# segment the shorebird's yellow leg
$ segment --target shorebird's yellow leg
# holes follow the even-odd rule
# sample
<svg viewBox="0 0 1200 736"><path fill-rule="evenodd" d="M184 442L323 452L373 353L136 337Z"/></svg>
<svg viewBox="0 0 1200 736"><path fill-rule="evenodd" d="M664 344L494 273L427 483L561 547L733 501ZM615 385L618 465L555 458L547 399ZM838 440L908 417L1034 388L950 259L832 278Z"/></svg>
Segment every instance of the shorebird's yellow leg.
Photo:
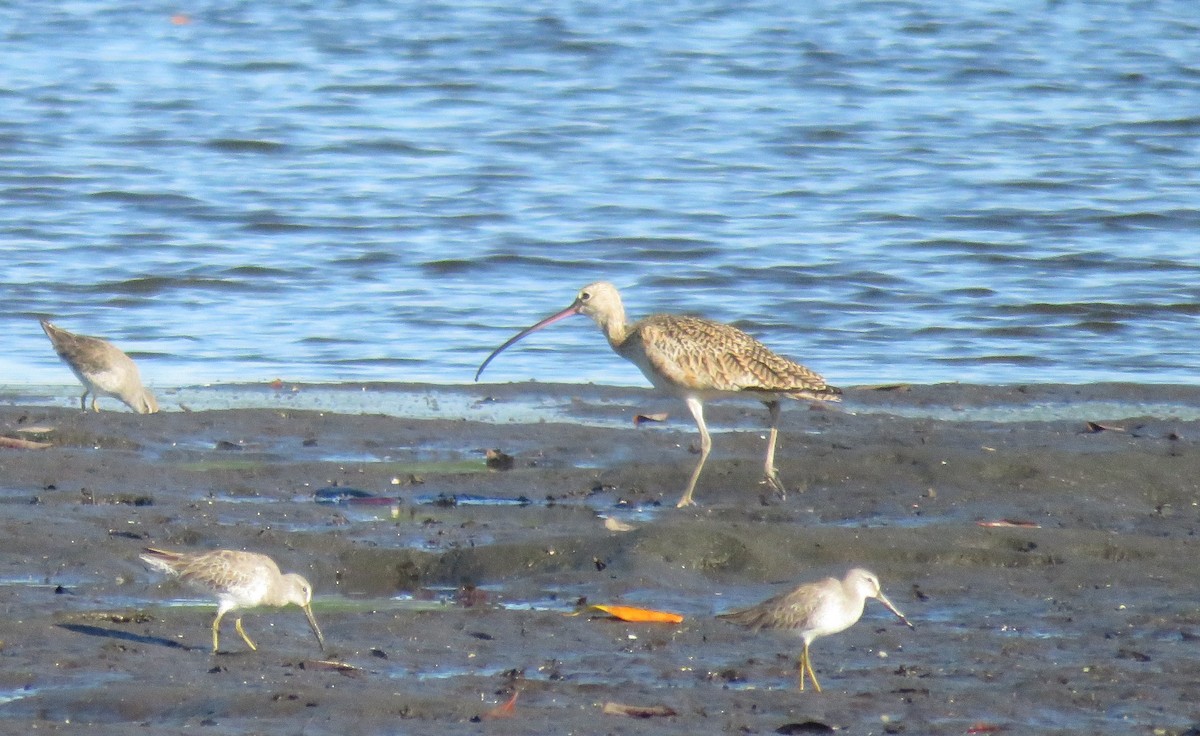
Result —
<svg viewBox="0 0 1200 736"><path fill-rule="evenodd" d="M235 622L235 627L237 631L252 650L256 651L257 647L254 643L248 636L244 630L242 625L242 621L241 617L238 617Z"/></svg>
<svg viewBox="0 0 1200 736"><path fill-rule="evenodd" d="M224 610L219 609L212 626L213 640L213 653L216 654L219 650L219 629L221 621L225 613Z"/></svg>
<svg viewBox="0 0 1200 736"><path fill-rule="evenodd" d="M687 397L686 402L697 424L701 437L701 453L700 458L692 473L687 487L683 495L677 504L679 508L694 504L692 497L694 489L703 467L712 447L712 442L703 418L703 405L699 398Z"/></svg>
<svg viewBox="0 0 1200 736"><path fill-rule="evenodd" d="M811 666L811 662L808 642L805 642L800 662L800 690L804 692L804 681L806 673L811 680L815 690L819 693L823 691Z"/></svg>
<svg viewBox="0 0 1200 736"><path fill-rule="evenodd" d="M97 402L98 396L93 392L91 405L93 412L98 413L100 412Z"/></svg>
<svg viewBox="0 0 1200 736"><path fill-rule="evenodd" d="M774 463L774 458L778 433L778 421L780 413L780 405L779 400L764 402L769 411L770 421L770 430L764 468L764 482L782 499L786 499L786 491Z"/></svg>

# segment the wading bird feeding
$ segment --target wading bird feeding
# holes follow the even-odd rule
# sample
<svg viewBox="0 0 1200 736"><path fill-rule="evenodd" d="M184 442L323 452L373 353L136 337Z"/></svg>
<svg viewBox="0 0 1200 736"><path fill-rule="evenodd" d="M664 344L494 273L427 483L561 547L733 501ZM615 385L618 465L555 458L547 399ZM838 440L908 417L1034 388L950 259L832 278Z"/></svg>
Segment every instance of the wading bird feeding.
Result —
<svg viewBox="0 0 1200 736"><path fill-rule="evenodd" d="M863 613L867 597L877 599L909 628L914 627L882 592L878 578L867 570L856 568L849 571L842 580L830 577L818 582L805 584L789 592L773 597L745 610L722 614L717 617L743 625L756 632L763 629L775 629L791 631L803 639L803 648L799 663L799 689L803 692L806 673L818 693L822 691L811 665L809 646L816 639L846 630L859 620Z"/></svg>
<svg viewBox="0 0 1200 736"><path fill-rule="evenodd" d="M774 463L781 398L830 401L840 400L841 390L828 385L820 375L802 365L778 355L740 329L692 316L654 315L629 325L618 290L608 282L596 282L583 288L569 307L516 334L487 357L475 375L476 381L495 356L527 335L574 314L587 315L601 328L614 352L635 364L657 389L683 398L695 419L701 438L701 454L677 507L692 505L694 488L713 445L703 415L703 400L725 396L753 397L765 403L770 415L770 430L764 468L764 482L783 498L785 490Z"/></svg>
<svg viewBox="0 0 1200 736"><path fill-rule="evenodd" d="M100 411L96 401L101 395L117 398L139 414L154 413L159 410L155 397L142 383L138 369L133 360L122 351L103 339L73 333L55 326L47 320L41 320L41 326L51 341L56 352L72 371L84 386L85 390L81 397L81 410L86 411L88 393L92 395L91 408L96 412Z"/></svg>
<svg viewBox="0 0 1200 736"><path fill-rule="evenodd" d="M311 610L313 588L305 578L296 573L282 574L276 563L267 555L235 550L220 550L193 554L146 548L140 559L155 570L175 576L196 588L217 597L219 606L212 628L214 654L219 650L219 626L225 614L241 609L262 606L282 607L292 603L301 607L320 646L324 650L324 638ZM252 651L258 648L243 629L240 613L235 620L235 628Z"/></svg>

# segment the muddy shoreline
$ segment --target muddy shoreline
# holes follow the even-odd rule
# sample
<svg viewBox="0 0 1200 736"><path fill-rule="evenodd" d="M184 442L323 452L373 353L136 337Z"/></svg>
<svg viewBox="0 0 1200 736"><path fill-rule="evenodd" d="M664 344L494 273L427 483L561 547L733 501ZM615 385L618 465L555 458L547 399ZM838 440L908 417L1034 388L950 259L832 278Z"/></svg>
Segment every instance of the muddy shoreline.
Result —
<svg viewBox="0 0 1200 736"><path fill-rule="evenodd" d="M253 408L180 409L180 401L151 417L110 410L96 415L0 395L0 435L53 443L44 450L0 449L0 581L6 615L0 621L0 723L14 731L164 732L203 727L205 733L772 733L788 724L814 722L855 733L961 734L982 726L1010 733L1184 734L1200 719L1193 697L1200 674L1196 531L1200 524L1200 388L1176 386L904 386L849 390L843 408L786 406L777 463L791 494L784 502L768 497L760 485L763 410L756 403L715 403L708 413L716 447L696 492L699 508L673 508L694 460L695 433L681 405L635 389L514 384L478 387L403 387L436 397L421 418L307 408L296 398ZM214 605L144 569L136 554L146 544L182 549L237 548L266 552L315 583L315 611L331 647L323 658L298 610L250 612L245 621L261 650L247 653L229 626L217 657L207 650ZM783 635L752 635L711 616L858 564L878 573L889 596L917 625L909 632L873 602L858 626L813 645L814 663L826 693L795 692L797 640ZM571 613L580 600L667 608L686 616L681 625L631 624ZM389 500L379 504L317 504L314 493L329 487L361 490ZM604 702L666 706L676 714L643 720L601 713ZM514 456L512 470L489 470L483 456L492 447ZM633 427L634 413L670 411L666 424ZM604 516L628 523L633 531L609 531ZM519 691L511 713L492 712ZM329 669L322 658L355 668Z"/></svg>

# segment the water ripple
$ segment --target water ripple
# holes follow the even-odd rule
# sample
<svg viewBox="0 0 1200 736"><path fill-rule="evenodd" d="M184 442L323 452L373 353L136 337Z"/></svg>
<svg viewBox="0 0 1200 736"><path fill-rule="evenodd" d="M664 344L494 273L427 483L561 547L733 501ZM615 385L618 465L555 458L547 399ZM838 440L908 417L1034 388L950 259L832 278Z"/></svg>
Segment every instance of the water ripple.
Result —
<svg viewBox="0 0 1200 736"><path fill-rule="evenodd" d="M1183 0L1123 5L1056 4L1051 14L970 2L943 7L914 2L633 4L526 6L489 0L462 5L256 3L197 9L177 25L168 11L106 0L86 10L0 6L7 60L0 131L0 314L14 383L58 367L32 317L49 313L143 353L152 384L271 378L466 381L487 351L521 327L568 303L579 286L602 277L620 285L632 316L662 311L702 314L738 325L843 383L891 381L1190 381L1200 370L1194 335L1200 265L1188 247L1200 221L1195 139L1200 119L1179 102L1200 94L1200 26ZM584 320L543 332L493 366L493 378L642 383Z"/></svg>

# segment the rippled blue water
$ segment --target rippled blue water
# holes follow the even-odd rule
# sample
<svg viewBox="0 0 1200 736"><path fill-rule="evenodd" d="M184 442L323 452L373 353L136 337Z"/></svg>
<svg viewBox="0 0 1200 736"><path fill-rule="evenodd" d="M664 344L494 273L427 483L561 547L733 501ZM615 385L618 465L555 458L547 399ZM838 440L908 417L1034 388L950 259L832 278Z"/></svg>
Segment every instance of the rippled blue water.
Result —
<svg viewBox="0 0 1200 736"><path fill-rule="evenodd" d="M1197 321L1200 303L1200 18L1192 0L960 2L735 0L679 2L220 2L188 4L110 2L0 5L5 64L0 79L0 383L72 383L35 322L47 314L69 329L108 336L138 356L152 385L266 380L467 382L486 353L519 328L569 303L578 287L600 277L617 282L633 315L676 310L733 322L841 384L906 381L1027 382L1122 380L1190 383L1200 372ZM581 317L533 337L492 364L484 378L645 383Z"/></svg>

